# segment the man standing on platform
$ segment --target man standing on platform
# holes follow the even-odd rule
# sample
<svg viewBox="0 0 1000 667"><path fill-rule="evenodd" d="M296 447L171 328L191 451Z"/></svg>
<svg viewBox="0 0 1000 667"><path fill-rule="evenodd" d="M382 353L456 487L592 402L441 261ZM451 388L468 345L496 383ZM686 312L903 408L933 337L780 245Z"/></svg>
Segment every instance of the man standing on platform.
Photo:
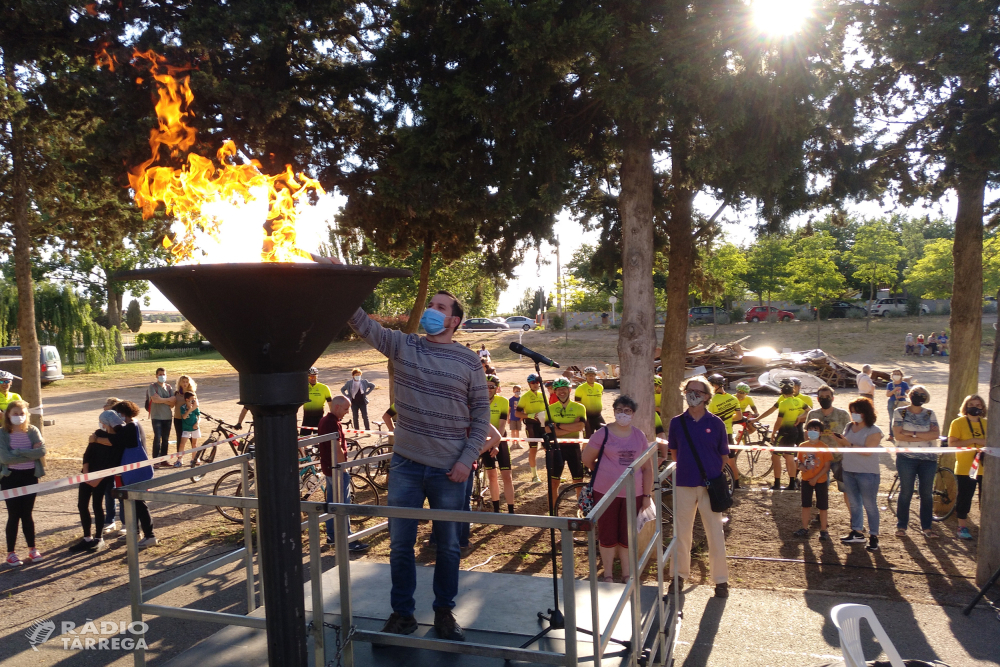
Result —
<svg viewBox="0 0 1000 667"><path fill-rule="evenodd" d="M322 383L318 383L318 371L317 367L311 367L308 372L308 380L309 384L308 395L309 399L303 406L303 417L299 436L313 436L317 434L317 428L323 416L326 403L332 399L332 395L328 386Z"/></svg>
<svg viewBox="0 0 1000 667"><path fill-rule="evenodd" d="M477 353L452 340L465 312L457 298L442 290L433 296L420 321L426 336L385 329L359 309L348 323L359 336L394 362L394 405L398 415L394 431L395 442L389 477L388 506L421 508L427 499L432 509L463 510L467 478L485 443L490 423L490 407L486 379ZM390 518L390 563L392 586L390 600L393 612L381 631L396 634L409 634L416 630L414 591L416 587L415 547L418 520ZM432 528L437 546L433 586L436 635L444 640L463 641L465 636L453 613L457 593L460 558L458 523L435 521Z"/></svg>
<svg viewBox="0 0 1000 667"><path fill-rule="evenodd" d="M360 368L354 368L352 371L352 379L345 383L341 389L341 393L350 400L354 424L354 428L360 430L359 411L364 422L365 430L370 430L370 425L367 413L368 395L376 388L374 384L366 380L362 379L362 372Z"/></svg>

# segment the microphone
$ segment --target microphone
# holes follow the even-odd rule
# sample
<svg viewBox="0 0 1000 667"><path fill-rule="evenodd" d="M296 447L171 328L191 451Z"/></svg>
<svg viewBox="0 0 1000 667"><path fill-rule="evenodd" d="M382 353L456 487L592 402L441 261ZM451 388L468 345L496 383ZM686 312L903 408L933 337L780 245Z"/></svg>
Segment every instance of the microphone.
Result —
<svg viewBox="0 0 1000 667"><path fill-rule="evenodd" d="M538 363L547 365L556 368L560 368L560 364L538 353L533 351L519 343L513 342L509 346L510 350L521 355L526 356Z"/></svg>

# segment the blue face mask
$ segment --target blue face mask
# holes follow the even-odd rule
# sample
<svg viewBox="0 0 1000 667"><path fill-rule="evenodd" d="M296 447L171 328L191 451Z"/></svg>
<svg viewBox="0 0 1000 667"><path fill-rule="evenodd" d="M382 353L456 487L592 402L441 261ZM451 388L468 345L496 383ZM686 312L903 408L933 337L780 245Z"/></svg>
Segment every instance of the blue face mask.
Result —
<svg viewBox="0 0 1000 667"><path fill-rule="evenodd" d="M426 309L422 315L420 320L420 324L429 335L437 335L441 333L445 330L445 316L439 311L432 309Z"/></svg>
<svg viewBox="0 0 1000 667"><path fill-rule="evenodd" d="M813 441L818 440L820 436L820 432L815 430L808 430L807 433L808 438Z"/></svg>

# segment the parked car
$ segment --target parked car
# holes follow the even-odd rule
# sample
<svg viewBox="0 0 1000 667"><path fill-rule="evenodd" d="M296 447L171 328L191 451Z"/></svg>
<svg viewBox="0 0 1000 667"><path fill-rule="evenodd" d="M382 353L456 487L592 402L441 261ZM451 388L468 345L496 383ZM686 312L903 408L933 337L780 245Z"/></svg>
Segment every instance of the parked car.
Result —
<svg viewBox="0 0 1000 667"><path fill-rule="evenodd" d="M724 308L715 308L713 313L712 306L697 306L689 309L689 323L695 324L704 323L713 323L716 318L718 318L718 324L729 324L729 316Z"/></svg>
<svg viewBox="0 0 1000 667"><path fill-rule="evenodd" d="M514 316L506 318L506 324L512 329L520 328L526 331L532 330L535 326L535 322L533 319L523 316Z"/></svg>
<svg viewBox="0 0 1000 667"><path fill-rule="evenodd" d="M756 323L762 321L767 321L768 317L768 306L758 306L747 309L745 316L746 322L751 323ZM772 319L785 322L792 321L795 317L794 313L771 306L770 309Z"/></svg>
<svg viewBox="0 0 1000 667"><path fill-rule="evenodd" d="M55 346L47 345L40 345L40 366L41 384L47 384L64 378L62 371L61 358L58 350ZM20 346L7 346L5 347L0 347L0 356L9 357L21 357L21 350Z"/></svg>
<svg viewBox="0 0 1000 667"><path fill-rule="evenodd" d="M829 306L829 318L841 318L864 317L868 314L865 308L852 303L840 301L834 301Z"/></svg>
<svg viewBox="0 0 1000 667"><path fill-rule="evenodd" d="M505 322L495 322L488 318L469 318L463 322L460 328L464 330L509 330L510 326Z"/></svg>
<svg viewBox="0 0 1000 667"><path fill-rule="evenodd" d="M907 314L906 299L901 297L892 297L877 300L872 309L872 316L878 316L887 317L894 314L903 315ZM920 309L920 313L925 315L930 314L930 308L925 304L921 304Z"/></svg>

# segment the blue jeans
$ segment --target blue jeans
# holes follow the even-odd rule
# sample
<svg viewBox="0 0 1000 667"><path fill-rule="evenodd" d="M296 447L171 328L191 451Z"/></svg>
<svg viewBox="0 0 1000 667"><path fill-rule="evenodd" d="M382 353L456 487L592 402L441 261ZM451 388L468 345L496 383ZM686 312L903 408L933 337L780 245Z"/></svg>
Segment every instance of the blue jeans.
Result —
<svg viewBox="0 0 1000 667"><path fill-rule="evenodd" d="M896 404L896 397L888 398L887 407L889 419L889 427L888 438L894 439L893 428L893 424L894 412Z"/></svg>
<svg viewBox="0 0 1000 667"><path fill-rule="evenodd" d="M426 498L431 509L462 510L468 498L467 484L453 482L446 477L450 469L433 468L394 454L391 460L387 506L422 508ZM404 616L411 616L415 610L414 593L416 586L415 546L418 524L416 519L389 518L390 542L390 566L392 583L390 601L393 611ZM437 545L433 587L435 597L433 609L454 609L454 600L457 594L460 553L458 535L459 523L435 521L432 529Z"/></svg>
<svg viewBox="0 0 1000 667"><path fill-rule="evenodd" d="M350 478L348 473L342 471L343 501L344 504L350 504ZM333 497L333 481L331 476L326 476L326 502L334 502ZM334 521L335 520L331 519L326 522L326 528L329 544L333 544L335 540Z"/></svg>
<svg viewBox="0 0 1000 667"><path fill-rule="evenodd" d="M896 465L900 483L899 494L897 506L897 528L904 529L908 528L911 501L916 481L919 479L919 512L921 528L926 531L932 527L933 507L933 484L938 466L937 460L911 458L898 454L896 458Z"/></svg>
<svg viewBox="0 0 1000 667"><path fill-rule="evenodd" d="M107 526L115 520L115 502L114 493L115 487L113 481L107 485L105 496L105 520ZM123 529L125 524L124 515L124 510L122 501L119 501L119 516Z"/></svg>
<svg viewBox="0 0 1000 667"><path fill-rule="evenodd" d="M880 473L859 473L844 471L843 478L845 489L850 505L850 511L851 529L861 533L864 523L864 513L867 513L870 534L877 536L879 532L879 512L877 497L880 481Z"/></svg>
<svg viewBox="0 0 1000 667"><path fill-rule="evenodd" d="M152 457L155 458L168 454L169 439L173 423L173 419L161 420L154 419L150 421L153 434Z"/></svg>

